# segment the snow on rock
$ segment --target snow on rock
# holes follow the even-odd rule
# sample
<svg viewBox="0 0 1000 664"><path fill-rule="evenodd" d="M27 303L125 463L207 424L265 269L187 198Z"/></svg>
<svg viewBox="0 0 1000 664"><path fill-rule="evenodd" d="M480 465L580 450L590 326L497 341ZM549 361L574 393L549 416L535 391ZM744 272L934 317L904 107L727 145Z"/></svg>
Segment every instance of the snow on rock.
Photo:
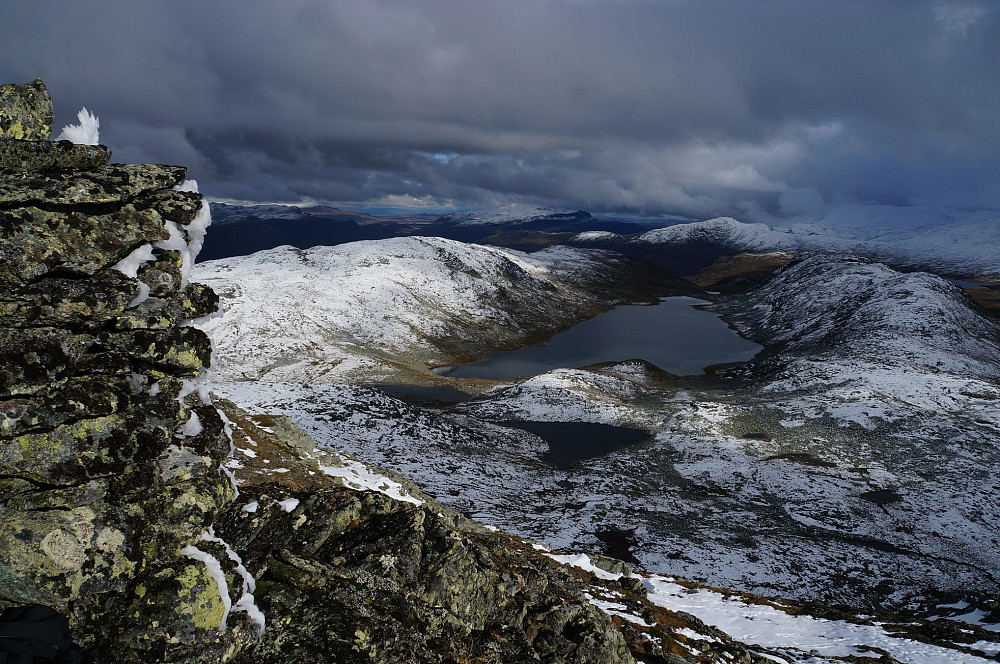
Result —
<svg viewBox="0 0 1000 664"><path fill-rule="evenodd" d="M407 494L400 483L374 472L363 463L349 459L342 459L342 466L320 466L320 470L328 476L341 478L346 487L361 491L366 490L373 490L387 495L396 500L422 506L424 501Z"/></svg>
<svg viewBox="0 0 1000 664"><path fill-rule="evenodd" d="M134 250L127 256L111 268L121 272L127 276L133 278L137 278L138 270L145 264L156 260L151 243L146 243ZM141 304L147 300L151 290L149 285L140 281L140 293L128 304L128 308L132 308Z"/></svg>
<svg viewBox="0 0 1000 664"><path fill-rule="evenodd" d="M681 242L690 243L706 243L727 244L745 251L794 248L799 244L787 233L783 233L767 225L758 223L752 224L742 222L730 217L721 217L705 221L673 225L649 231L635 238L634 242L649 244L668 244Z"/></svg>
<svg viewBox="0 0 1000 664"><path fill-rule="evenodd" d="M508 420L585 421L607 424L648 426L650 421L630 403L642 391L635 382L624 378L575 369L557 369L528 379L514 385L497 387L484 394L482 400L458 407L462 411L483 418L497 421Z"/></svg>
<svg viewBox="0 0 1000 664"><path fill-rule="evenodd" d="M224 608L219 631L225 631L229 614L232 608L232 601L229 594L228 584L220 562L216 557L190 544L181 550L180 554L204 563L209 574L216 584Z"/></svg>
<svg viewBox="0 0 1000 664"><path fill-rule="evenodd" d="M72 124L64 126L60 133L54 140L68 140L76 144L85 145L99 145L99 131L100 123L98 117L84 107L77 114L79 124Z"/></svg>
<svg viewBox="0 0 1000 664"><path fill-rule="evenodd" d="M169 220L165 222L169 235L168 239L155 243L155 247L163 250L180 252L182 258L181 275L181 284L182 288L186 286L189 280L195 260L203 245L205 233L212 222L210 207L208 201L202 201L199 211L194 219L183 227L177 223ZM197 180L186 180L182 183L173 188L177 191L198 193L198 187Z"/></svg>
<svg viewBox="0 0 1000 664"><path fill-rule="evenodd" d="M995 322L981 315L970 304L969 298L955 285L929 273L900 273L880 264L858 259L814 256L785 267L770 282L748 296L749 306L739 304L729 307L737 325L746 333L772 344L782 344L785 354L821 355L826 359L842 358L885 367L902 367L938 374L943 372L961 377L995 379L1000 377L1000 329ZM905 380L892 382L905 390Z"/></svg>
<svg viewBox="0 0 1000 664"><path fill-rule="evenodd" d="M545 552L543 554L551 559L563 564L574 566L589 572L601 579L608 580L614 580L619 579L624 575L609 572L594 565L589 555L581 553L575 554L556 554Z"/></svg>
<svg viewBox="0 0 1000 664"><path fill-rule="evenodd" d="M795 615L766 604L750 604L738 596L731 596L707 589L693 589L682 586L667 577L652 576L643 580L650 601L669 610L690 613L709 625L720 629L736 640L787 654L791 661L798 661L807 653L828 657L864 656L878 659L883 650L900 662L908 664L938 664L945 662L972 664L986 664L987 659L952 649L899 637L884 630L879 626L818 618L808 615Z"/></svg>
<svg viewBox="0 0 1000 664"><path fill-rule="evenodd" d="M263 613L256 605L253 594L256 589L256 581L246 568L239 554L225 541L216 535L212 526L201 537L202 541L213 542L222 546L228 557L235 565L234 571L242 580L242 593L240 598L230 609L234 612L245 612L257 626L258 633L262 633L265 627L266 619Z"/></svg>
<svg viewBox="0 0 1000 664"><path fill-rule="evenodd" d="M997 593L1000 538L1000 482L994 470L1000 462L1000 379L996 324L978 314L960 290L930 275L901 274L866 261L823 256L793 263L754 295L731 299L719 309L772 348L749 366L720 375L718 383L646 384L642 371L609 368L600 372L558 371L491 392L455 411L444 413L415 408L373 389L352 386L292 383L224 383L217 390L250 410L288 415L323 446L340 449L411 478L443 502L511 532L565 549L599 551L610 532L644 568L758 593L881 611L897 610L940 593ZM633 422L658 434L648 443L587 460L568 472L545 464L546 445L533 436L481 420L513 417L555 421ZM557 271L556 261L548 261L548 275Z"/></svg>

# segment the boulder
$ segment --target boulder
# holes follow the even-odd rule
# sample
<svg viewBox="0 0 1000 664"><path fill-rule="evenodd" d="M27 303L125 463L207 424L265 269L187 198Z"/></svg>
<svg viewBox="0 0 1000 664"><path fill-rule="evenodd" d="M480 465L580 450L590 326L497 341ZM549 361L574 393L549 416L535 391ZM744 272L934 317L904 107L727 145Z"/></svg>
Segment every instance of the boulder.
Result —
<svg viewBox="0 0 1000 664"><path fill-rule="evenodd" d="M41 79L35 79L33 82L19 85L15 84L0 85L0 138L8 138L30 140L48 140L51 136L54 114L51 96Z"/></svg>

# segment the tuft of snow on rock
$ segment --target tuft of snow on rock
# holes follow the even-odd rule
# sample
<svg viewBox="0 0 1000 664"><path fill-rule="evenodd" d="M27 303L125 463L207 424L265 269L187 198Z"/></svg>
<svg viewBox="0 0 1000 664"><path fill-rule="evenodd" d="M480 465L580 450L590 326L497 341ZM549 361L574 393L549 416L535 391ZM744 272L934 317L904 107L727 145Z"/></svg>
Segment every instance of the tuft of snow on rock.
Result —
<svg viewBox="0 0 1000 664"><path fill-rule="evenodd" d="M241 509L242 512L251 513L255 513L259 507L259 503L257 501L253 501L243 506Z"/></svg>
<svg viewBox="0 0 1000 664"><path fill-rule="evenodd" d="M212 405L211 397L212 379L208 370L202 370L198 377L192 378L183 378L181 382L182 386L179 394L177 400L183 402L186 397L196 392L202 404L207 405Z"/></svg>
<svg viewBox="0 0 1000 664"><path fill-rule="evenodd" d="M121 272L127 276L133 278L137 278L137 272L144 264L155 260L152 244L146 243L134 250L127 256L113 266L111 268Z"/></svg>
<svg viewBox="0 0 1000 664"><path fill-rule="evenodd" d="M169 236L167 240L160 241L155 244L157 248L179 252L182 258L181 275L181 288L186 287L189 281L195 260L203 245L205 234L212 221L209 203L203 200L201 206L194 219L183 227L179 224L169 220L165 223ZM196 180L185 180L182 184L176 186L173 190L198 193L198 185Z"/></svg>
<svg viewBox="0 0 1000 664"><path fill-rule="evenodd" d="M177 430L175 435L185 438L194 437L202 433L203 429L203 426L197 413L192 411L189 418L185 424Z"/></svg>
<svg viewBox="0 0 1000 664"><path fill-rule="evenodd" d="M278 505L286 512L290 513L296 509L300 503L299 499L295 498L289 498L281 501L278 501Z"/></svg>
<svg viewBox="0 0 1000 664"><path fill-rule="evenodd" d="M258 635L264 631L266 619L262 611L256 606L254 595L256 588L256 581L246 568L239 554L226 542L215 534L214 527L209 527L208 531L202 534L201 540L220 544L224 549L227 555L235 564L235 571L242 579L242 594L238 601L230 609L234 612L246 612L253 622L258 626Z"/></svg>
<svg viewBox="0 0 1000 664"><path fill-rule="evenodd" d="M55 140L68 140L76 144L85 145L99 145L99 131L100 123L98 117L84 107L78 113L77 117L79 124L71 124L64 126L60 133Z"/></svg>
<svg viewBox="0 0 1000 664"><path fill-rule="evenodd" d="M232 608L232 601L229 594L228 584L225 577L225 574L218 559L210 553L204 552L192 545L188 545L181 550L181 554L204 563L210 575L217 585L217 587L224 609L219 631L225 631L227 622L228 616Z"/></svg>
<svg viewBox="0 0 1000 664"><path fill-rule="evenodd" d="M153 252L153 245L146 243L134 250L127 256L111 268L121 272L127 276L135 279L140 268L145 264L155 260ZM144 282L140 281L140 291L137 295L127 306L129 308L137 307L148 299L150 291L150 286Z"/></svg>

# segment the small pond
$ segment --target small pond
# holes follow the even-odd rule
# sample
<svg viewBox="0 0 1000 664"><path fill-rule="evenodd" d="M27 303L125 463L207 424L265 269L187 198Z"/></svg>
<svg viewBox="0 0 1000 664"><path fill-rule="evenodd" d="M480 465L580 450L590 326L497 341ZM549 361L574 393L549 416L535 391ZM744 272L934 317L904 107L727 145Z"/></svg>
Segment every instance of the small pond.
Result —
<svg viewBox="0 0 1000 664"><path fill-rule="evenodd" d="M597 363L643 359L668 372L679 375L700 375L706 366L750 360L761 349L759 345L742 338L717 315L694 307L709 302L689 297L668 297L653 305L622 305L555 335L545 343L490 355L468 364L435 369L440 375L504 380L537 375L558 368L577 368Z"/></svg>
<svg viewBox="0 0 1000 664"><path fill-rule="evenodd" d="M595 423L581 422L503 421L497 423L503 426L525 430L535 434L544 439L549 445L549 453L544 457L545 461L561 469L566 469L578 460L600 456L617 448L637 444L647 439L650 435L645 431L624 427Z"/></svg>

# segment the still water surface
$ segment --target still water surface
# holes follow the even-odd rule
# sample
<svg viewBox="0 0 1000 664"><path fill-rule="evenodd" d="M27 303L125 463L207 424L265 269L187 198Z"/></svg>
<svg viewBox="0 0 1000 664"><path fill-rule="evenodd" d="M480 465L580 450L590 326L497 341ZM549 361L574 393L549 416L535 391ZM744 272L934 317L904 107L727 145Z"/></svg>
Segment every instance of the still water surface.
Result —
<svg viewBox="0 0 1000 664"><path fill-rule="evenodd" d="M549 453L544 457L545 461L561 469L567 469L579 460L601 456L615 449L639 443L649 438L649 434L642 430L598 423L578 422L502 421L501 425L528 431L544 439L549 444Z"/></svg>
<svg viewBox="0 0 1000 664"><path fill-rule="evenodd" d="M557 368L577 368L596 363L642 359L678 376L702 374L704 368L711 365L750 360L762 347L739 336L718 315L693 307L708 302L690 297L668 297L653 305L622 305L557 334L545 343L490 355L472 363L437 370L442 376L508 379L538 375Z"/></svg>

